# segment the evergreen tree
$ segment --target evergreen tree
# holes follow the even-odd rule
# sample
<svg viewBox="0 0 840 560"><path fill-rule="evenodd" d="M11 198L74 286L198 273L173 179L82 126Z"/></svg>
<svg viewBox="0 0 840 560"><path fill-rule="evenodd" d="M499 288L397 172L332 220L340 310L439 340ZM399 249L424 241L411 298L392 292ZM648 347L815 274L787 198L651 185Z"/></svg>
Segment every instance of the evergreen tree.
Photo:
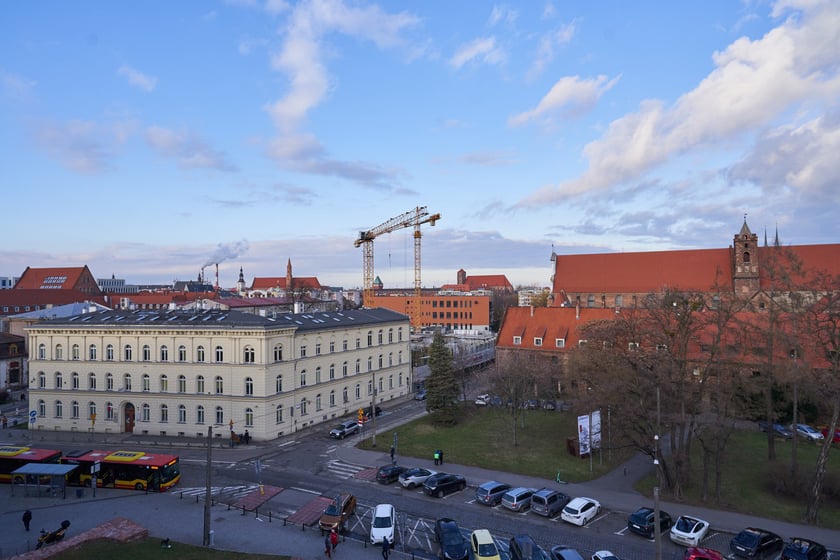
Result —
<svg viewBox="0 0 840 560"><path fill-rule="evenodd" d="M459 389L454 373L452 353L446 345L443 336L440 332L436 332L432 343L429 349L429 361L430 373L425 385L427 393L426 408L433 416L433 422L440 424L454 424L457 419L457 400Z"/></svg>

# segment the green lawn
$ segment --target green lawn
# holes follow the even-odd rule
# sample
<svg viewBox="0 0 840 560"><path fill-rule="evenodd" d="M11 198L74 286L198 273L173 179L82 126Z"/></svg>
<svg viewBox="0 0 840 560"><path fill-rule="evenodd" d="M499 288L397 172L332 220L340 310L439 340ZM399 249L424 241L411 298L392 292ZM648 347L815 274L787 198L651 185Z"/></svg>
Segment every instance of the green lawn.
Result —
<svg viewBox="0 0 840 560"><path fill-rule="evenodd" d="M479 407L469 404L462 407L459 424L450 428L434 427L427 416L397 428L399 456L433 458L434 449L443 449L445 462L482 467L487 469L514 472L545 478L547 482L554 479L559 469L563 481L580 482L599 477L630 457L633 451L627 448L594 455L590 473L590 460L569 455L566 448L567 438L576 436L577 418L569 412L534 410L524 412L524 428L519 424L517 431L517 446L513 445L512 421L510 413L504 407ZM378 433L377 442L379 449L389 449L393 439L393 432ZM370 442L368 437L359 447L370 449ZM603 427L605 443L607 439L606 426Z"/></svg>
<svg viewBox="0 0 840 560"><path fill-rule="evenodd" d="M777 487L790 482L791 442L776 438L776 460L772 462L767 461L767 435L756 430L747 430L734 433L727 450L722 488L722 500L718 505L713 498L704 504L701 499L702 465L699 445L692 447L692 459L693 485L685 490L684 502L766 517L770 517L794 523L801 523L806 510L806 501L782 494ZM836 497L822 501L819 517L819 526L840 530L840 501ZM801 441L797 450L799 469L805 479L812 475L819 448L816 444ZM834 448L830 456L827 470L828 476L834 479L835 489L840 468L840 449ZM640 482L636 487L639 491L652 496L652 489L655 484L654 476ZM709 485L714 485L712 477Z"/></svg>
<svg viewBox="0 0 840 560"><path fill-rule="evenodd" d="M591 473L589 460L571 456L566 449L566 440L576 433L577 418L570 412L548 411L525 411L524 426L518 429L518 446L512 444L511 416L506 409L494 407L479 408L469 404L462 407L459 423L453 427L435 427L427 416L397 428L399 457L420 457L432 459L434 449L443 449L446 462L480 467L505 472L513 472L553 480L559 470L564 481L583 482L598 477L619 465L635 453L633 448L622 448L614 441L612 453L604 449L601 455L596 452ZM777 460L773 463L767 462L766 435L755 429L735 433L728 448L721 504L711 500L704 504L700 499L702 468L699 445L693 446L693 486L685 490L684 502L800 523L805 511L805 500L781 495L776 488L780 481L788 481L791 443L777 440ZM840 497L823 501L819 518L820 526L840 530ZM801 442L798 451L800 472L812 474L818 450L817 445ZM840 449L835 449L830 457L828 474L835 479L831 484L836 490L840 476ZM393 432L380 432L377 437L378 449L387 450L393 441ZM636 485L639 491L651 497L655 482L652 476ZM608 427L603 425L605 448L609 442ZM369 436L359 447L370 449ZM663 492L663 499L672 499Z"/></svg>
<svg viewBox="0 0 840 560"><path fill-rule="evenodd" d="M168 549L161 548L160 539L149 538L140 541L128 543L118 543L105 539L86 543L56 556L62 560L111 560L117 556L122 560L145 560L151 558L161 559L168 558L183 560L245 560L289 560L288 556L252 554L224 551L172 542L172 547ZM119 548L119 553L115 555L115 546Z"/></svg>

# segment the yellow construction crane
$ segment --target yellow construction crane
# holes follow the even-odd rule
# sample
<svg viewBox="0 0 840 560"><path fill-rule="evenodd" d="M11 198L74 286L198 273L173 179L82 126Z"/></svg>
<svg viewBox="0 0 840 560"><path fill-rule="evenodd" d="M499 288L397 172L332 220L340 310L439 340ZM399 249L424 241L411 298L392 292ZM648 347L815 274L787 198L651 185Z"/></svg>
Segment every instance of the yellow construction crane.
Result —
<svg viewBox="0 0 840 560"><path fill-rule="evenodd" d="M418 313L420 308L419 304L421 287L421 239L420 224L429 223L433 226L441 217L439 213L429 214L427 207L423 206L390 219L368 231L362 231L354 243L355 247L363 246L363 305L367 307L373 304L373 290L374 268L373 241L377 236L397 230L414 226L414 249L415 265L414 296L411 306L410 318L413 327L419 327Z"/></svg>

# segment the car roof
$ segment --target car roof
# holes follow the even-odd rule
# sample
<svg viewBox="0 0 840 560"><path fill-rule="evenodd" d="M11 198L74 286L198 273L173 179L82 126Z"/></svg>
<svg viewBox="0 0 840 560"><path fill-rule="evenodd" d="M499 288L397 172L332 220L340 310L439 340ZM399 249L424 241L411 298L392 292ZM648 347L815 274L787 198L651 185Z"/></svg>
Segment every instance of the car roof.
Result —
<svg viewBox="0 0 840 560"><path fill-rule="evenodd" d="M392 510L393 512L394 506L390 504L378 504L375 509L375 516L379 516L390 515Z"/></svg>
<svg viewBox="0 0 840 560"><path fill-rule="evenodd" d="M479 488L487 489L491 489L500 486L505 486L510 487L508 484L496 481L487 481L479 486Z"/></svg>
<svg viewBox="0 0 840 560"><path fill-rule="evenodd" d="M488 529L477 529L472 532L472 534L478 543L493 543L493 539Z"/></svg>
<svg viewBox="0 0 840 560"><path fill-rule="evenodd" d="M543 488L534 493L535 496L542 496L546 497L551 495L554 494L560 494L560 492L559 491L547 488Z"/></svg>
<svg viewBox="0 0 840 560"><path fill-rule="evenodd" d="M576 497L572 499L568 505L572 506L581 505L582 505L587 502L592 502L596 501L592 499L587 497Z"/></svg>

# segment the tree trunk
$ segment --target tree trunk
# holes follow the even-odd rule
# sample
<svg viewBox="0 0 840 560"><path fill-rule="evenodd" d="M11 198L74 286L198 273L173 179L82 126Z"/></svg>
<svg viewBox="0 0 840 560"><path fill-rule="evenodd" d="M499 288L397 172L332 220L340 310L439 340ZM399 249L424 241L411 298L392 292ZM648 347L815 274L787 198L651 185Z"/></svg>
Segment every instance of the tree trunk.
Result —
<svg viewBox="0 0 840 560"><path fill-rule="evenodd" d="M797 456L798 446L798 432L795 428L799 421L798 416L798 383L794 380L793 387L793 396L792 411L793 425L792 434L791 457L790 477L794 484L796 484L798 473L798 460Z"/></svg>
<svg viewBox="0 0 840 560"><path fill-rule="evenodd" d="M702 479L701 500L705 503L708 498L708 487L710 472L710 457L711 453L704 448L703 453L703 468Z"/></svg>
<svg viewBox="0 0 840 560"><path fill-rule="evenodd" d="M809 524L816 524L819 510L821 495L829 454L831 450L834 432L837 428L838 416L840 416L840 398L835 397L833 402L832 415L827 436L823 442L817 461L816 466L814 480L808 496L808 501L806 513L804 521Z"/></svg>
<svg viewBox="0 0 840 560"><path fill-rule="evenodd" d="M766 408L765 412L765 416L767 424L768 452L768 461L775 461L776 457L775 442L775 434L773 429L773 425L775 421L775 416L773 413L772 390L772 386L768 385L765 391L765 404Z"/></svg>

